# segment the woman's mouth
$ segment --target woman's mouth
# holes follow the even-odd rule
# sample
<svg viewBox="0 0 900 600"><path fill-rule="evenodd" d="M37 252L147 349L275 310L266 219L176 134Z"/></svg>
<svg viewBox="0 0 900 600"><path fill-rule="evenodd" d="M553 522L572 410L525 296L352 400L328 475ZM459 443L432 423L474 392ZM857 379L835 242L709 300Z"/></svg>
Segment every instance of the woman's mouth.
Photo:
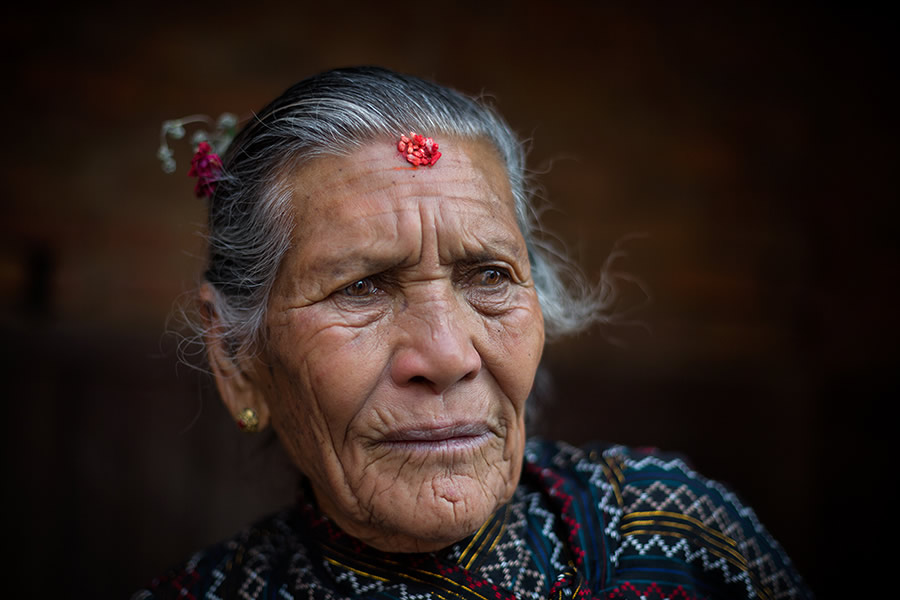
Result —
<svg viewBox="0 0 900 600"><path fill-rule="evenodd" d="M490 429L486 423L477 422L475 423L459 423L443 426L429 426L421 427L415 426L396 430L389 433L382 439L382 445L398 450L435 452L436 451L448 451L472 449L482 445L492 433Z"/></svg>

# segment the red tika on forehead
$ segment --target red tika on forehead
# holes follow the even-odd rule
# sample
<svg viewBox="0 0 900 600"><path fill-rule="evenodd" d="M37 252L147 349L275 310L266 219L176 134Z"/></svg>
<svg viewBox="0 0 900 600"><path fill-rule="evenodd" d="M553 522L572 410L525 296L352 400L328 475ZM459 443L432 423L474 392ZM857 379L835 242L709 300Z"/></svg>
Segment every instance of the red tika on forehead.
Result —
<svg viewBox="0 0 900 600"><path fill-rule="evenodd" d="M416 167L421 166L433 166L441 156L441 152L438 151L439 145L430 137L426 138L411 131L408 137L402 134L397 146L399 152L404 155L407 161Z"/></svg>

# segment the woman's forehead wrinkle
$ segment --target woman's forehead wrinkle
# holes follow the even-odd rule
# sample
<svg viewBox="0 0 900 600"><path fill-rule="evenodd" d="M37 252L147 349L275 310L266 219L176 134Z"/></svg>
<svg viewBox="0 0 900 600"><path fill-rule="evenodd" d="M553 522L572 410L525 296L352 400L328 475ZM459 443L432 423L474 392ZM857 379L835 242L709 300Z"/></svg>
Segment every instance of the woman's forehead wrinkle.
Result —
<svg viewBox="0 0 900 600"><path fill-rule="evenodd" d="M420 248L419 252L420 262L423 260L429 261L433 259L434 262L439 264L438 254L439 256L438 233L441 226L439 222L439 212L433 202L421 202L419 211L420 223Z"/></svg>
<svg viewBox="0 0 900 600"><path fill-rule="evenodd" d="M502 258L519 262L527 254L510 201L506 201L493 190L482 184L486 188L476 201L442 202L439 208L443 224L453 224L448 230L456 232L456 236L450 236L449 243L441 246L442 260L452 262L462 259L473 262L485 262L493 259Z"/></svg>
<svg viewBox="0 0 900 600"><path fill-rule="evenodd" d="M329 220L324 220L310 234L307 244L309 251L309 262L332 269L334 265L351 265L366 261L371 262L398 261L409 256L414 250L408 234L411 228L418 227L419 219L417 212L410 207L402 210L381 210L373 214L366 214L361 211L349 211L346 215L340 214Z"/></svg>

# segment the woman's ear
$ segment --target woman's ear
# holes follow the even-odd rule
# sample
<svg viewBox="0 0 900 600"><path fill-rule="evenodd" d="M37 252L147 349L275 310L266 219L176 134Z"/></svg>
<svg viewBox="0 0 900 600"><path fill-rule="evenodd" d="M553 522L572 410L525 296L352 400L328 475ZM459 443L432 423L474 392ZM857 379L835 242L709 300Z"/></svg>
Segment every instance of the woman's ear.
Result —
<svg viewBox="0 0 900 600"><path fill-rule="evenodd" d="M214 376L219 394L227 409L237 423L241 423L241 413L247 409L255 410L258 420L258 429L262 429L268 425L270 413L263 389L262 382L258 380L255 361L240 357L222 333L224 328L216 308L216 292L209 283L204 283L200 290L200 310L206 332L204 340L210 367Z"/></svg>

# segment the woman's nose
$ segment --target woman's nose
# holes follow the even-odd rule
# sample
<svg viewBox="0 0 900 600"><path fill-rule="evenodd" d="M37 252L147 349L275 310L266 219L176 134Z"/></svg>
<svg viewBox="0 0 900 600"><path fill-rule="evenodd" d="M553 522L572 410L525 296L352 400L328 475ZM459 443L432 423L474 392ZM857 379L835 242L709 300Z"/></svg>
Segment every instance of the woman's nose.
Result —
<svg viewBox="0 0 900 600"><path fill-rule="evenodd" d="M408 304L395 325L401 329L392 359L391 376L397 386L425 385L435 394L441 394L458 382L475 378L481 369L482 359L474 344L472 315L465 314L465 308L450 300Z"/></svg>

